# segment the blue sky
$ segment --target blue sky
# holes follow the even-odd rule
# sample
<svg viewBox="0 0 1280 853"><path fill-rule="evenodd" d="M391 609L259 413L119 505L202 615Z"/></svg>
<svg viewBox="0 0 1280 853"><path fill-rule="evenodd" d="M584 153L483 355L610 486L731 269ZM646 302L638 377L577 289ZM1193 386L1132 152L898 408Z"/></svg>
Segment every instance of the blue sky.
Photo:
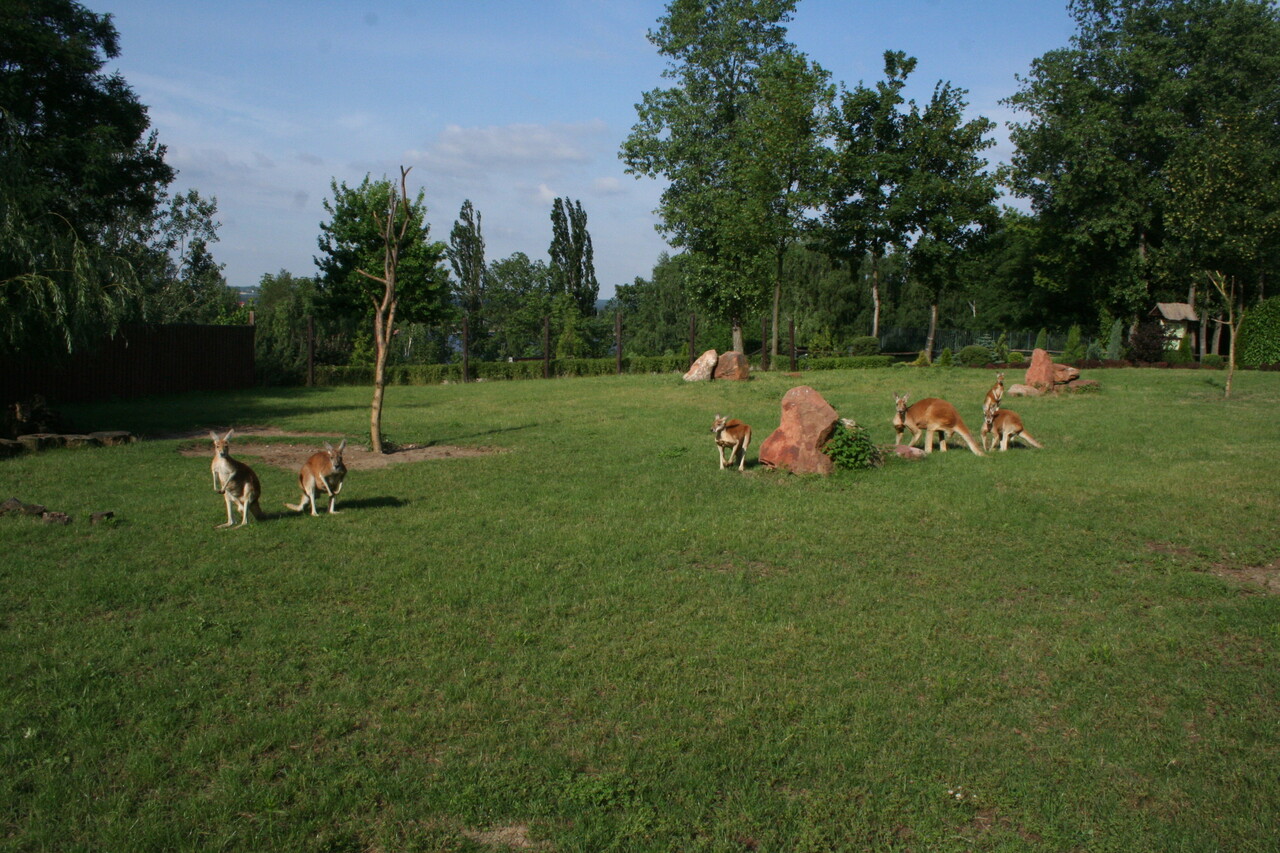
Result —
<svg viewBox="0 0 1280 853"><path fill-rule="evenodd" d="M465 198L481 213L489 261L520 251L544 260L550 240L550 207L558 195L580 200L588 215L602 297L612 296L614 286L649 274L665 243L654 228L660 184L626 174L616 152L636 120L634 106L645 91L664 85L664 62L645 36L665 10L662 0L445 0L338 2L315 0L85 0L90 9L111 14L121 37L121 56L113 62L150 110L152 124L179 174L173 189L193 188L218 199L221 241L212 248L232 286L247 286L280 269L310 276L331 179L357 184L366 174L398 176L399 165L412 166L410 190L425 189L433 237L444 241ZM1009 160L1004 124L1014 116L997 102L1013 93L1035 57L1067 43L1074 29L1063 0L801 0L788 30L793 43L847 86L880 78L884 50L902 50L919 59L908 95L925 102L939 79L969 90L970 114L984 115L1001 125L991 162Z"/></svg>

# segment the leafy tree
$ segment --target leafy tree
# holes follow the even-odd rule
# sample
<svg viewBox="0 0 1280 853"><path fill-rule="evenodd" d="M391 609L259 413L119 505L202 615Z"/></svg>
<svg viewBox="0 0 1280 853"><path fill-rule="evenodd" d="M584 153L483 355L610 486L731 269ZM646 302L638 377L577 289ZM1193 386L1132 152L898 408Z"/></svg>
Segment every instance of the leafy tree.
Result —
<svg viewBox="0 0 1280 853"><path fill-rule="evenodd" d="M835 165L829 180L820 239L826 251L846 263L850 276L856 280L863 257L870 256L872 310L871 335L879 336L881 311L880 262L892 244L901 241L907 226L900 193L908 175L902 92L909 74L915 69L916 59L902 52L886 51L884 58L885 79L872 88L862 85L842 94L838 110L832 113L831 132L834 143Z"/></svg>
<svg viewBox="0 0 1280 853"><path fill-rule="evenodd" d="M1011 176L1014 189L1030 199L1043 224L1036 287L1070 296L1077 305L1106 307L1113 315L1134 318L1160 297L1177 298L1187 291L1187 262L1201 269L1217 269L1195 256L1219 253L1204 240L1214 216L1245 225L1240 240L1246 243L1258 233L1248 221L1251 213L1265 219L1274 205L1274 158L1280 130L1280 25L1274 3L1257 0L1076 0L1070 7L1078 27L1070 47L1049 52L1034 62L1031 73L1008 103L1028 114L1030 120L1011 129L1016 148ZM1258 193L1235 178L1241 168L1258 178ZM1201 192L1186 194L1199 179L1208 179Z"/></svg>
<svg viewBox="0 0 1280 853"><path fill-rule="evenodd" d="M453 298L456 305L468 322L469 342L474 352L484 357L487 349L485 341L487 335L484 324L486 278L485 245L482 233L482 216L474 208L470 200L465 200L451 231L448 258L454 273L452 284Z"/></svg>
<svg viewBox="0 0 1280 853"><path fill-rule="evenodd" d="M663 231L674 246L687 250L693 275L687 279L695 302L732 321L734 349L743 348L741 319L757 309L766 297L761 283L768 280L768 239L760 220L763 204L747 182L742 158L752 155L742 143L750 101L757 96L760 66L770 55L790 50L783 24L790 19L796 0L726 0L709 4L698 0L672 0L648 38L671 63L663 73L677 85L645 92L637 107L638 121L620 151L630 173L668 180L659 205Z"/></svg>
<svg viewBox="0 0 1280 853"><path fill-rule="evenodd" d="M594 315L599 292L599 285L595 274L592 243L587 227L587 216L580 201L572 202L567 198L556 198L551 213L553 237L549 248L551 285L554 293L568 295L581 317L590 317Z"/></svg>
<svg viewBox="0 0 1280 853"><path fill-rule="evenodd" d="M127 222L148 220L174 173L163 161L164 149L149 130L147 112L120 74L104 74L105 63L119 55L118 35L109 15L100 15L71 0L11 0L0 7L0 265L0 352L70 350L114 329L135 308L137 279L108 236Z"/></svg>
<svg viewBox="0 0 1280 853"><path fill-rule="evenodd" d="M216 323L235 312L239 295L227 286L222 265L214 260L209 247L218 240L217 198L203 199L197 190L191 189L170 199L134 239L126 242L122 249L131 262L139 283L142 318L150 322L167 323Z"/></svg>
<svg viewBox="0 0 1280 853"><path fill-rule="evenodd" d="M314 314L315 282L312 278L296 277L284 269L275 274L265 274L260 278L255 304L255 366L259 379L266 385L300 384L305 377L308 352L307 331L307 318Z"/></svg>
<svg viewBox="0 0 1280 853"><path fill-rule="evenodd" d="M491 262L488 269L486 286L489 302L488 318L497 358L524 358L542 355L544 319L550 315L552 307L550 272L544 262L530 259L525 253L518 252L506 258Z"/></svg>
<svg viewBox="0 0 1280 853"><path fill-rule="evenodd" d="M1116 318L1111 325L1105 354L1107 359L1112 360L1118 360L1122 358L1124 352L1123 347L1124 321L1120 318Z"/></svg>
<svg viewBox="0 0 1280 853"><path fill-rule="evenodd" d="M938 321L938 306L943 292L956 281L955 272L959 261L984 226L994 223L997 213L994 203L997 196L996 176L984 171L988 163L979 154L995 143L986 137L995 124L983 117L964 121L965 91L939 81L927 106L921 111L913 103L905 125L909 174L902 191L909 211L907 220L916 235L909 251L912 274L929 289L931 296L929 333L926 348L932 353Z"/></svg>
<svg viewBox="0 0 1280 853"><path fill-rule="evenodd" d="M821 132L834 94L825 70L798 54L783 50L765 56L758 71L757 92L747 104L738 141L745 148L735 160L741 184L748 189L747 197L760 205L759 225L765 245L773 247L771 353L776 358L778 352L779 318L785 262L788 250L808 227L812 213L821 200L820 188L829 164L828 150L821 144Z"/></svg>

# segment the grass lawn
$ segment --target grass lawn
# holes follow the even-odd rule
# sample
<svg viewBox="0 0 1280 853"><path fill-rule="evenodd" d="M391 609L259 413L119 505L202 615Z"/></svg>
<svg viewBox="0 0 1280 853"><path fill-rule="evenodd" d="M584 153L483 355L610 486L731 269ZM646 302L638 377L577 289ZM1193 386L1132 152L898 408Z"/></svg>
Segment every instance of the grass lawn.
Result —
<svg viewBox="0 0 1280 853"><path fill-rule="evenodd" d="M178 452L210 442L173 439L0 460L0 499L11 495L75 515L72 526L0 517L0 752L0 850L651 851L1274 851L1280 817L1280 493L1280 373L1238 373L1234 398L1222 399L1223 372L1096 370L1102 393L1007 402L1045 446L977 457L964 450L823 478L773 474L754 464L788 387L806 382L889 444L894 391L951 399L975 433L991 371L901 368L760 375L748 383L684 384L676 375L388 388L384 431L396 443L499 446L509 452L350 471L335 517L296 516L296 474L231 451L262 478L269 520L230 532L204 456ZM161 433L229 424L367 437L368 387L213 394L63 409L77 428ZM746 473L719 470L709 427L719 412L755 427ZM114 510L114 523L89 525L89 513Z"/></svg>

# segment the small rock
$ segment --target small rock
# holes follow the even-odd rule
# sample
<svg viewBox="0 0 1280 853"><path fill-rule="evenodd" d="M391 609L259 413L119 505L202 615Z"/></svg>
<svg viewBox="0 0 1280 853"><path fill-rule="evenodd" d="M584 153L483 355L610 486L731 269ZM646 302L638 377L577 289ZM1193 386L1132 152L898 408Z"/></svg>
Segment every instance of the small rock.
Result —
<svg viewBox="0 0 1280 853"><path fill-rule="evenodd" d="M136 441L136 437L132 434L126 431L97 431L89 433L89 437L95 439L103 446L114 446L132 443Z"/></svg>
<svg viewBox="0 0 1280 853"><path fill-rule="evenodd" d="M7 500L0 504L0 515L4 515L13 512L20 512L24 503L15 497Z"/></svg>
<svg viewBox="0 0 1280 853"><path fill-rule="evenodd" d="M90 435L72 434L65 434L62 436L64 443L64 447L71 448L96 447L102 445L99 440Z"/></svg>
<svg viewBox="0 0 1280 853"><path fill-rule="evenodd" d="M718 360L718 356L715 350L711 349L706 351L698 358L684 375L683 379L687 382L711 380Z"/></svg>
<svg viewBox="0 0 1280 853"><path fill-rule="evenodd" d="M1070 390L1077 393L1083 392L1100 391L1102 386L1098 380L1086 379L1075 379L1066 385Z"/></svg>
<svg viewBox="0 0 1280 853"><path fill-rule="evenodd" d="M72 517L65 513L53 511L47 511L42 513L42 519L47 523L54 523L68 525L72 522Z"/></svg>
<svg viewBox="0 0 1280 853"><path fill-rule="evenodd" d="M923 449L906 445L894 445L891 450L900 458L908 460L919 460L924 459L926 455Z"/></svg>
<svg viewBox="0 0 1280 853"><path fill-rule="evenodd" d="M1007 388L1006 393L1008 396L1021 397L1034 397L1041 396L1042 392L1036 388L1022 384L1013 384Z"/></svg>
<svg viewBox="0 0 1280 853"><path fill-rule="evenodd" d="M20 505L20 511L22 515L38 516L43 515L47 510L46 506L35 504L24 504L26 503Z"/></svg>
<svg viewBox="0 0 1280 853"><path fill-rule="evenodd" d="M27 447L18 441L10 439L0 439L0 458L8 458L20 455L27 451Z"/></svg>
<svg viewBox="0 0 1280 853"><path fill-rule="evenodd" d="M1054 382L1058 384L1066 384L1079 378L1079 370L1075 367L1055 363L1052 365L1054 378Z"/></svg>
<svg viewBox="0 0 1280 853"><path fill-rule="evenodd" d="M110 520L114 517L114 512L112 511L93 512L90 517L91 524L96 524Z"/></svg>

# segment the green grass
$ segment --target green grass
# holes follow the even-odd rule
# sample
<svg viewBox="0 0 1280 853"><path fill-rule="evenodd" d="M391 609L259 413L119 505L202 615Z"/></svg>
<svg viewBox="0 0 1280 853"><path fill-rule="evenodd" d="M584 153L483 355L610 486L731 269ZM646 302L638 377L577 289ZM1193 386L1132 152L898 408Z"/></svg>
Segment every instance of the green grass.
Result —
<svg viewBox="0 0 1280 853"><path fill-rule="evenodd" d="M1223 401L1221 372L1098 370L1102 394L1006 402L1046 446L978 458L964 450L825 478L776 475L754 465L787 388L803 381L890 444L893 391L950 398L975 430L991 375L982 371L903 368L757 376L751 383L686 384L668 375L388 388L385 433L396 442L503 446L510 453L351 471L335 517L280 516L229 532L204 459L180 456L176 439L0 461L0 498L12 495L75 515L71 527L0 517L0 660L8 677L0 685L0 850L486 850L477 831L520 826L545 850L912 850L1267 851L1280 820L1280 599L1213 571L1277 564L1280 374L1238 373L1234 399ZM331 388L192 396L67 410L78 427L146 432L251 423L355 437L367 434L369 388ZM718 469L709 426L721 412L756 428L746 474ZM296 497L295 474L257 464L269 513ZM114 510L115 524L89 526L96 510Z"/></svg>

